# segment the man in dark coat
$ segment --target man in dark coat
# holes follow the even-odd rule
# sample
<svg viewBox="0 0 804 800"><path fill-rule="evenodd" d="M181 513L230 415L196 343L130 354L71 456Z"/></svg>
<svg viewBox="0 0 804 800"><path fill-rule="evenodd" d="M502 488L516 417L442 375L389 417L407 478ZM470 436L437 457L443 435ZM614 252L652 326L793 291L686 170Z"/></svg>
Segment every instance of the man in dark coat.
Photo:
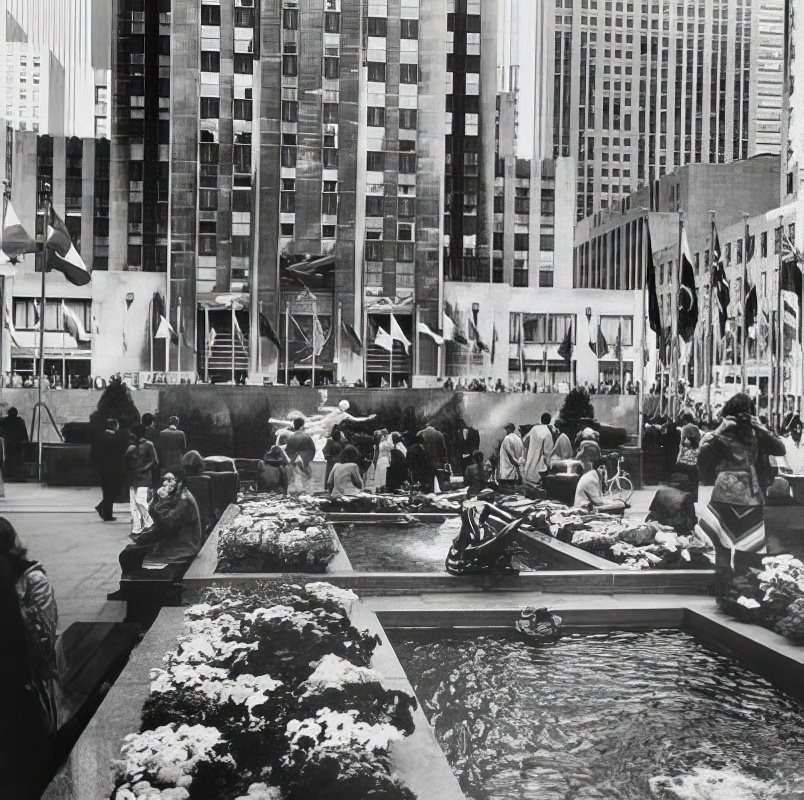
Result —
<svg viewBox="0 0 804 800"><path fill-rule="evenodd" d="M290 490L294 494L312 494L312 473L310 465L316 453L315 443L311 437L304 429L304 419L300 417L293 421L294 432L287 441L286 454L290 463L293 467L294 473L294 483Z"/></svg>
<svg viewBox="0 0 804 800"><path fill-rule="evenodd" d="M181 476L181 464L182 458L187 449L185 433L178 428L180 422L178 417L172 416L169 420L169 427L159 432L157 443L157 450L160 467L163 473L170 472L177 476Z"/></svg>
<svg viewBox="0 0 804 800"><path fill-rule="evenodd" d="M419 434L422 443L436 469L441 467L447 462L447 452L446 443L443 434L428 423L428 424Z"/></svg>
<svg viewBox="0 0 804 800"><path fill-rule="evenodd" d="M119 426L116 419L111 418L106 421L105 430L95 437L91 449L91 461L100 477L102 494L102 499L95 509L103 521L114 521L113 510L113 505L119 494L124 480L125 474L124 456L126 445L119 435Z"/></svg>
<svg viewBox="0 0 804 800"><path fill-rule="evenodd" d="M432 493L434 489L434 482L436 475L436 468L423 442L423 435L420 431L416 437L414 444L408 448L406 459L411 482L424 493Z"/></svg>
<svg viewBox="0 0 804 800"><path fill-rule="evenodd" d="M29 440L24 421L18 416L18 410L12 406L4 419L0 420L0 434L4 440L5 460L5 475L6 479L19 476L24 446Z"/></svg>

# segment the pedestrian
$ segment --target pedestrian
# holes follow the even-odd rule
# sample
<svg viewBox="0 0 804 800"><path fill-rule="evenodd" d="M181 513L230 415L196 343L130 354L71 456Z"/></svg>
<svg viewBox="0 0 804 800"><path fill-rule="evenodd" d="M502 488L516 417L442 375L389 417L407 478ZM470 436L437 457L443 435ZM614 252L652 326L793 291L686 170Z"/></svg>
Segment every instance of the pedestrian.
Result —
<svg viewBox="0 0 804 800"><path fill-rule="evenodd" d="M124 458L126 450L126 445L119 435L119 425L117 419L109 418L106 422L105 430L93 439L90 454L90 459L100 478L102 498L95 509L103 521L114 521L113 510L114 503L120 493L125 477L125 469Z"/></svg>
<svg viewBox="0 0 804 800"><path fill-rule="evenodd" d="M391 436L392 448L389 453L389 464L386 473L386 489L390 494L399 491L408 480L408 475L406 457L407 451L401 440L401 435L397 432L393 432Z"/></svg>
<svg viewBox="0 0 804 800"><path fill-rule="evenodd" d="M361 457L358 451L354 446L347 444L341 451L338 462L334 464L327 481L326 488L330 491L330 496L334 499L359 496L362 492L364 487L360 472L359 463Z"/></svg>
<svg viewBox="0 0 804 800"><path fill-rule="evenodd" d="M464 472L464 485L467 490L467 498L476 496L488 486L488 475L484 461L484 456L481 450L473 451L471 463L466 468Z"/></svg>
<svg viewBox="0 0 804 800"><path fill-rule="evenodd" d="M169 471L176 475L181 475L181 460L187 448L185 433L179 429L180 419L176 416L170 416L168 427L159 433L157 443L158 459L160 468L164 472Z"/></svg>
<svg viewBox="0 0 804 800"><path fill-rule="evenodd" d="M624 501L607 499L602 493L607 480L606 468L601 460L593 461L590 469L582 475L577 484L573 503L574 507L589 511L597 511L603 513L609 513L622 510L626 507Z"/></svg>
<svg viewBox="0 0 804 800"><path fill-rule="evenodd" d="M551 421L551 414L544 412L540 419L540 424L533 426L524 439L525 459L523 473L523 481L527 486L536 487L540 485L543 475L547 471L548 463L554 447L552 432L549 426Z"/></svg>
<svg viewBox="0 0 804 800"><path fill-rule="evenodd" d="M752 566L759 566L765 547L764 512L765 491L769 477L766 472L767 457L785 455L785 447L782 440L754 416L752 402L748 395L738 392L724 404L719 427L702 438L698 455L698 467L702 481L714 484L709 505L701 513L699 527L712 542L716 553L716 565L740 572Z"/></svg>
<svg viewBox="0 0 804 800"><path fill-rule="evenodd" d="M572 446L569 438L566 433L560 431L554 423L550 423L550 428L554 441L553 450L549 460L550 465L560 461L566 461L572 457Z"/></svg>
<svg viewBox="0 0 804 800"><path fill-rule="evenodd" d="M800 419L796 419L791 424L788 435L782 437L785 447L784 463L787 470L793 474L804 474L804 446L802 446L802 431L804 427Z"/></svg>
<svg viewBox="0 0 804 800"><path fill-rule="evenodd" d="M434 489L436 473L436 467L424 442L423 432L416 433L415 441L407 450L406 461L411 482L425 494L433 493Z"/></svg>
<svg viewBox="0 0 804 800"><path fill-rule="evenodd" d="M325 478L325 486L327 485L330 472L335 463L337 463L344 445L344 438L339 425L335 424L332 428L329 436L326 441L322 450L322 453L326 461Z"/></svg>
<svg viewBox="0 0 804 800"><path fill-rule="evenodd" d="M577 438L578 442L578 448L576 454L576 459L582 462L584 471L585 472L595 468L594 464L602 461L602 453L598 443L599 435L594 429L588 427L583 429Z"/></svg>
<svg viewBox="0 0 804 800"><path fill-rule="evenodd" d="M378 433L378 439L376 443L375 467L372 485L375 492L380 493L385 491L386 485L387 471L390 464L390 454L394 445L388 430L383 428Z"/></svg>
<svg viewBox="0 0 804 800"><path fill-rule="evenodd" d="M61 719L62 695L57 649L58 612L52 587L42 565L29 557L14 528L6 518L0 517L0 655L0 781L3 800L28 800L41 794L55 764L55 736Z"/></svg>
<svg viewBox="0 0 804 800"><path fill-rule="evenodd" d="M699 428L695 425L691 414L687 413L682 416L683 427L681 431L678 455L674 471L684 478L684 490L689 492L692 496L694 501L698 501L698 494L699 476L697 463L701 434Z"/></svg>
<svg viewBox="0 0 804 800"><path fill-rule="evenodd" d="M310 465L316 453L315 443L311 437L304 429L304 418L298 417L293 422L294 431L287 441L286 454L293 471L293 483L289 490L292 494L312 494L312 473Z"/></svg>
<svg viewBox="0 0 804 800"><path fill-rule="evenodd" d="M198 506L191 492L169 471L163 477L163 481L147 510L153 524L138 539L134 544L128 546L120 553L119 561L124 575L141 568L156 570L179 564L189 564L201 549L201 524Z"/></svg>
<svg viewBox="0 0 804 800"><path fill-rule="evenodd" d="M522 482L521 468L524 463L524 446L521 438L516 432L516 426L510 422L503 427L506 432L500 446L498 473L499 484L511 486Z"/></svg>
<svg viewBox="0 0 804 800"><path fill-rule="evenodd" d="M427 451L436 469L441 468L446 462L448 457L446 443L443 434L429 423L421 430L422 444Z"/></svg>
<svg viewBox="0 0 804 800"><path fill-rule="evenodd" d="M128 447L125 456L125 460L129 489L131 520L131 536L135 539L152 526L152 520L149 514L148 505L152 495L153 477L153 470L159 466L159 460L153 444L144 437L145 430L143 425L140 423L132 427L132 432L135 442Z"/></svg>
<svg viewBox="0 0 804 800"><path fill-rule="evenodd" d="M154 415L147 412L141 416L141 422L145 429L145 438L152 442L156 446L159 434L154 424Z"/></svg>
<svg viewBox="0 0 804 800"><path fill-rule="evenodd" d="M280 446L274 445L264 456L257 475L257 488L259 492L287 495L288 491L288 474L287 470L288 460L285 453Z"/></svg>
<svg viewBox="0 0 804 800"><path fill-rule="evenodd" d="M16 407L10 407L5 418L0 421L0 435L2 435L4 448L4 475L7 480L20 476L25 446L29 440L28 433L24 421L20 418Z"/></svg>
<svg viewBox="0 0 804 800"><path fill-rule="evenodd" d="M475 428L468 425L464 419L458 419L458 431L456 439L455 467L462 473L470 466L473 460L473 454L480 448L480 438L479 431Z"/></svg>

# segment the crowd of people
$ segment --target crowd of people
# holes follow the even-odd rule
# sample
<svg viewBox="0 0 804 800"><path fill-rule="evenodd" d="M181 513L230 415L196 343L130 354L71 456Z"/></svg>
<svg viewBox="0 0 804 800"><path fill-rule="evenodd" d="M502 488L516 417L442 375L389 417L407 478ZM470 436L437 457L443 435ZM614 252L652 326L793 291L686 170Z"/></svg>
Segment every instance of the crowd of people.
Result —
<svg viewBox="0 0 804 800"><path fill-rule="evenodd" d="M485 378L481 377L459 378L446 377L441 385L444 390L455 391L509 393L557 393L566 394L570 389L569 382L552 379L548 382L543 382L511 379L505 384L501 378L494 379L491 375ZM619 380L602 378L597 384L586 382L580 385L590 394L606 394L617 395L622 394L635 395L639 393L640 385L638 381L634 382L629 379L620 384Z"/></svg>

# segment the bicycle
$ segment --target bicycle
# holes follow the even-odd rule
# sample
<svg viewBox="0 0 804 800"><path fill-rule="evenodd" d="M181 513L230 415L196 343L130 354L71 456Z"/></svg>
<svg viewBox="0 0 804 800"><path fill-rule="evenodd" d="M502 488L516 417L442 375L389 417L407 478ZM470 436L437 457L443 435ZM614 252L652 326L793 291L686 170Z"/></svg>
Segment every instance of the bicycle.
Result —
<svg viewBox="0 0 804 800"><path fill-rule="evenodd" d="M605 495L612 501L621 501L626 507L634 491L633 484L628 473L622 469L624 459L621 455L617 462L617 472L609 479L605 481L606 489Z"/></svg>

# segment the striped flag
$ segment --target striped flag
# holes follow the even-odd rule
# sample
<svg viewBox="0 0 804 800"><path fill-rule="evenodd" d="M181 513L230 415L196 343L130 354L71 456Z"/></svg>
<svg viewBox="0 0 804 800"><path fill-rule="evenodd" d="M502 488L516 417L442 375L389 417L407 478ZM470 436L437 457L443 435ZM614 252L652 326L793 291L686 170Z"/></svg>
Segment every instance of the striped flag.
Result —
<svg viewBox="0 0 804 800"><path fill-rule="evenodd" d="M5 216L3 221L2 240L2 250L14 264L22 254L36 252L35 242L29 235L22 225L9 199L7 204Z"/></svg>
<svg viewBox="0 0 804 800"><path fill-rule="evenodd" d="M78 342L90 341L91 338L84 328L82 323L72 309L69 308L63 299L61 304L62 316L62 326L64 331L69 334Z"/></svg>
<svg viewBox="0 0 804 800"><path fill-rule="evenodd" d="M430 337L439 348L443 343L445 338L434 331L425 323L421 321L417 323L417 332Z"/></svg>
<svg viewBox="0 0 804 800"><path fill-rule="evenodd" d="M178 342L178 336L172 326L164 315L160 315L158 328L154 336L155 339L165 339L169 338L174 344Z"/></svg>
<svg viewBox="0 0 804 800"><path fill-rule="evenodd" d="M10 338L12 342L15 346L20 347L19 343L16 337L16 330L11 317L11 312L7 304L4 308L5 320L6 327L9 333Z"/></svg>
<svg viewBox="0 0 804 800"><path fill-rule="evenodd" d="M75 248L65 224L52 208L48 228L47 247L51 256L48 260L49 268L61 271L70 282L80 286L88 284L91 278L90 271Z"/></svg>
<svg viewBox="0 0 804 800"><path fill-rule="evenodd" d="M728 307L731 301L729 282L725 268L725 264L717 230L715 230L713 247L711 256L712 264L712 278L718 310L718 319L721 338L725 335L728 315Z"/></svg>

